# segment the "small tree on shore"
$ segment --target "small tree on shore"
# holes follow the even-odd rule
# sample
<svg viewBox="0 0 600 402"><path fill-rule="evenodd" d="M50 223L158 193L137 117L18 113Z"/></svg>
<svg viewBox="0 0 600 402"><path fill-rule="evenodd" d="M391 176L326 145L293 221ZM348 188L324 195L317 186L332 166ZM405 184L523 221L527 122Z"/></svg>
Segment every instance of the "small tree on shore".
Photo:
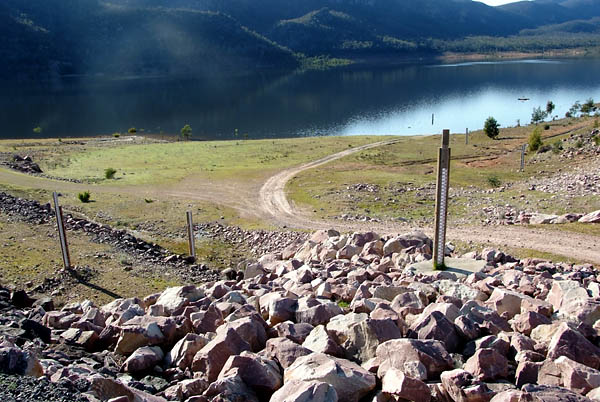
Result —
<svg viewBox="0 0 600 402"><path fill-rule="evenodd" d="M555 108L555 104L553 102L549 100L547 103L546 108L546 114L550 116L554 110Z"/></svg>
<svg viewBox="0 0 600 402"><path fill-rule="evenodd" d="M181 136L184 140L188 140L191 138L192 134L192 129L190 125L188 124L186 124L180 131Z"/></svg>
<svg viewBox="0 0 600 402"><path fill-rule="evenodd" d="M581 112L584 114L588 115L595 110L594 102L592 98L590 98L582 105L581 106Z"/></svg>
<svg viewBox="0 0 600 402"><path fill-rule="evenodd" d="M532 124L537 124L543 121L547 116L547 112L541 109L541 107L538 107L533 109L531 121Z"/></svg>
<svg viewBox="0 0 600 402"><path fill-rule="evenodd" d="M485 133L489 138L496 139L499 134L499 125L495 118L491 116L486 119L486 120L484 124L484 131Z"/></svg>

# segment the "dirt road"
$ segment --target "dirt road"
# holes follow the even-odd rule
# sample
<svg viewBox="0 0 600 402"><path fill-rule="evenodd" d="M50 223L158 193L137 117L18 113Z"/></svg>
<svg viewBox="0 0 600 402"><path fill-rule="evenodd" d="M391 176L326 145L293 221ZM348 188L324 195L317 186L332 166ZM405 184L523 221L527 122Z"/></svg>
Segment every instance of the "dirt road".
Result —
<svg viewBox="0 0 600 402"><path fill-rule="evenodd" d="M146 196L167 197L202 200L236 209L241 216L250 217L283 228L311 230L333 228L343 231L363 231L372 230L381 234L402 232L414 229L420 229L432 236L432 228L417 228L406 224L398 223L345 222L322 220L316 217L312 213L289 202L285 193L285 186L294 176L308 169L314 168L363 150L391 144L399 140L391 140L378 142L350 149L292 168L277 173L263 182L251 183L243 187L236 184L197 182L193 179L179 183L167 189L148 186L139 187L95 186L93 191L107 193L126 193ZM457 240L488 244L492 246L533 249L600 264L600 237L554 230L546 230L524 226L462 226L448 229L448 241ZM0 182L27 188L42 188L55 190L78 191L87 189L88 185L50 180L18 173L0 168Z"/></svg>

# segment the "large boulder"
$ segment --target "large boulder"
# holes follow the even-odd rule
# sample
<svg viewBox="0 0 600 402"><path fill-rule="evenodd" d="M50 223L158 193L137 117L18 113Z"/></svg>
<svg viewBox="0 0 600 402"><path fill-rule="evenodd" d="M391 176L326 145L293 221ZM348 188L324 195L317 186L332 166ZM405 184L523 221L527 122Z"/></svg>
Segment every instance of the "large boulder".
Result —
<svg viewBox="0 0 600 402"><path fill-rule="evenodd" d="M250 352L243 352L239 355L230 356L223 367L218 379L222 379L230 376L233 371L243 380L245 384L252 388L259 396L264 395L270 395L281 387L283 383L282 375L276 362L269 360Z"/></svg>
<svg viewBox="0 0 600 402"><path fill-rule="evenodd" d="M163 360L164 354L161 348L157 346L151 347L146 346L138 349L124 362L123 371L131 373L135 373L147 371L151 369Z"/></svg>
<svg viewBox="0 0 600 402"><path fill-rule="evenodd" d="M170 352L165 355L165 364L168 366L177 367L183 370L190 366L196 353L201 349L209 342L209 338L205 336L188 333L174 345Z"/></svg>
<svg viewBox="0 0 600 402"><path fill-rule="evenodd" d="M298 306L295 313L295 318L298 323L307 323L315 326L329 322L332 317L343 313L343 310L337 304L330 301L318 300L314 298L303 298L298 300Z"/></svg>
<svg viewBox="0 0 600 402"><path fill-rule="evenodd" d="M240 337L236 331L230 328L226 331L222 331L216 335L216 337L198 351L193 360L192 365L192 371L202 373L210 383L215 381L227 360L230 356L239 354L243 351L250 351L250 345Z"/></svg>
<svg viewBox="0 0 600 402"><path fill-rule="evenodd" d="M299 357L310 355L312 351L298 344L287 338L281 337L269 339L266 344L266 347L263 353L267 356L277 361L285 369L293 364Z"/></svg>
<svg viewBox="0 0 600 402"><path fill-rule="evenodd" d="M338 400L337 392L333 386L325 382L319 381L309 381L293 380L285 382L284 386L272 395L270 402L337 402Z"/></svg>
<svg viewBox="0 0 600 402"><path fill-rule="evenodd" d="M340 359L319 353L314 353L306 356L298 358L291 366L286 369L284 377L285 383L295 380L310 381L315 380L325 382L333 386L337 393L340 402L357 402L370 391L375 388L376 382L375 376L356 364L344 359Z"/></svg>
<svg viewBox="0 0 600 402"><path fill-rule="evenodd" d="M494 349L483 348L476 351L474 355L468 359L464 366L464 370L468 371L476 377L483 380L492 380L498 378L504 378L508 376L508 360Z"/></svg>
<svg viewBox="0 0 600 402"><path fill-rule="evenodd" d="M583 336L578 332L572 329L565 323L561 323L552 338L548 346L548 358L554 360L561 356L565 356L570 359L595 369L600 368L600 350Z"/></svg>
<svg viewBox="0 0 600 402"><path fill-rule="evenodd" d="M378 376L382 378L389 368L395 368L403 371L405 363L415 361L420 362L427 368L427 379L433 379L439 376L442 372L453 368L453 360L441 342L432 340L396 339L387 341L379 345L376 350L376 356L380 363L378 370Z"/></svg>
<svg viewBox="0 0 600 402"><path fill-rule="evenodd" d="M170 400L187 400L192 397L201 395L209 386L208 382L202 379L198 378L188 379L181 381L174 385L168 388L164 391L164 395Z"/></svg>
<svg viewBox="0 0 600 402"><path fill-rule="evenodd" d="M122 328L115 348L115 353L123 355L128 355L140 347L145 346L159 345L164 342L166 338L158 324L154 322L149 322L145 326L129 325Z"/></svg>
<svg viewBox="0 0 600 402"><path fill-rule="evenodd" d="M431 392L428 386L422 381L418 379L412 378L406 375L401 371L397 369L391 368L386 373L382 380L382 392L393 395L396 398L416 402L429 402L431 399Z"/></svg>
<svg viewBox="0 0 600 402"><path fill-rule="evenodd" d="M495 288L486 303L488 305L495 309L499 315L506 314L509 319L520 313L522 301L526 296L517 292L499 288Z"/></svg>
<svg viewBox="0 0 600 402"><path fill-rule="evenodd" d="M304 347L314 352L323 353L339 357L343 357L343 351L341 348L326 330L323 325L317 325L306 338L302 345Z"/></svg>
<svg viewBox="0 0 600 402"><path fill-rule="evenodd" d="M7 341L0 344L0 373L13 374L40 377L43 375L43 368L37 357L32 353L28 351L24 351Z"/></svg>
<svg viewBox="0 0 600 402"><path fill-rule="evenodd" d="M333 317L327 325L327 331L333 335L339 345L344 349L346 358L360 362L364 362L375 356L377 346L382 342L402 337L402 332L395 322L389 319L379 320L372 320L366 313L349 313L344 315L340 315Z"/></svg>
<svg viewBox="0 0 600 402"><path fill-rule="evenodd" d="M473 377L469 372L459 369L454 369L456 370L446 371L441 374L441 381L444 388L451 398L452 401L459 402L486 402L490 400L493 394L486 384L476 380Z"/></svg>
<svg viewBox="0 0 600 402"><path fill-rule="evenodd" d="M460 340L454 324L444 316L444 314L438 311L434 311L427 315L423 314L419 315L419 319L412 324L408 332L409 337L420 339L431 339L440 341L444 344L447 351L452 352L456 350Z"/></svg>
<svg viewBox="0 0 600 402"><path fill-rule="evenodd" d="M246 342L250 345L252 351L257 352L264 349L267 338L265 327L266 325L263 319L256 314L254 314L249 316L243 317L227 323L217 328L217 334L228 332L229 330L233 330Z"/></svg>
<svg viewBox="0 0 600 402"><path fill-rule="evenodd" d="M162 307L167 315L172 315L180 310L188 304L204 297L204 292L203 290L192 285L184 286L168 288L162 292L154 305Z"/></svg>

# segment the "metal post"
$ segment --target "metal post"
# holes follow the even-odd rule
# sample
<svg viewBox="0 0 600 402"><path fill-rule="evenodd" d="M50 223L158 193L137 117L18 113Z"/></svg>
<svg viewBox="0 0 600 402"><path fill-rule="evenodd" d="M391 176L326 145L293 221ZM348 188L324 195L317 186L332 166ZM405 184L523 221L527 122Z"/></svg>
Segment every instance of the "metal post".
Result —
<svg viewBox="0 0 600 402"><path fill-rule="evenodd" d="M527 145L525 144L523 144L521 150L520 170L522 172L524 171L525 161L525 154Z"/></svg>
<svg viewBox="0 0 600 402"><path fill-rule="evenodd" d="M55 213L56 217L61 249L63 262L65 269L70 269L71 267L70 257L66 235L64 225L64 221L62 209L58 202L58 195L55 191L53 194Z"/></svg>
<svg viewBox="0 0 600 402"><path fill-rule="evenodd" d="M444 128L442 138L442 146L439 150L438 157L438 170L436 192L435 215L435 234L434 241L433 264L433 269L442 269L444 266L445 246L447 215L449 182L450 158L451 154L449 146L449 130Z"/></svg>
<svg viewBox="0 0 600 402"><path fill-rule="evenodd" d="M469 143L469 130L467 127L466 129L465 144L468 145Z"/></svg>
<svg viewBox="0 0 600 402"><path fill-rule="evenodd" d="M434 115L432 112L432 125L434 125Z"/></svg>
<svg viewBox="0 0 600 402"><path fill-rule="evenodd" d="M189 243L189 253L195 261L196 257L195 242L194 236L194 233L192 217L192 213L191 211L187 211L187 224Z"/></svg>

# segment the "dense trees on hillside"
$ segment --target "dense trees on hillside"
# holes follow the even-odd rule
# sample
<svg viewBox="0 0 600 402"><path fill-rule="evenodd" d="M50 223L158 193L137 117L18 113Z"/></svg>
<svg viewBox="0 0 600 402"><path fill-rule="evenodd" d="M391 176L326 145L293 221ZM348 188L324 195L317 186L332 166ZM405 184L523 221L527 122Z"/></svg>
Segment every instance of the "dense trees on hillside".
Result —
<svg viewBox="0 0 600 402"><path fill-rule="evenodd" d="M543 51L552 49L600 47L600 8L593 2L574 0L568 2L517 4L493 8L478 2L438 0L226 0L2 0L0 7L0 77L76 74L184 74L217 71L240 71L270 67L292 67L314 65L314 60L329 60L345 65L344 59L388 60L392 58L417 58L433 56L449 51L454 52ZM589 20L573 19L584 16Z"/></svg>

